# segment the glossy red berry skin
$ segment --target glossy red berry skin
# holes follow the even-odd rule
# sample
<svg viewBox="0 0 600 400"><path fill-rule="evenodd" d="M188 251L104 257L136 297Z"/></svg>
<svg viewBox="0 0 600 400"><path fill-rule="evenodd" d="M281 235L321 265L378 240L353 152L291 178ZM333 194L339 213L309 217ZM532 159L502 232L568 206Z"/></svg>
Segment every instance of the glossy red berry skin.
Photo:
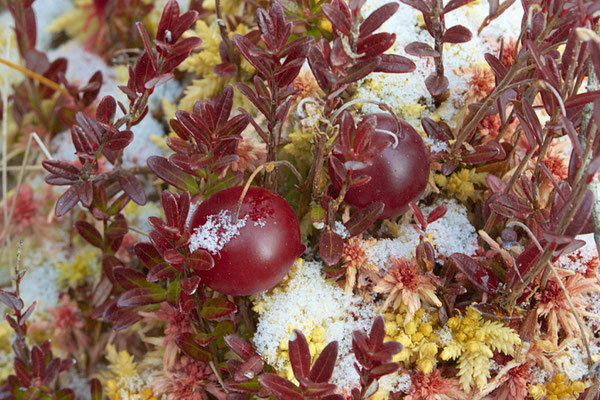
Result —
<svg viewBox="0 0 600 400"><path fill-rule="evenodd" d="M385 207L378 219L386 219L395 218L407 212L409 203L418 200L426 188L430 173L429 150L418 133L407 123L399 120L400 130L398 134L398 127L389 114L377 114L377 129L390 131L398 136L398 145L394 148L389 135L376 131L374 140L385 140L390 141L390 145L381 153L373 159L370 165L352 171L353 176L357 177L363 175L371 176L371 180L365 184L350 188L344 198L347 203L357 208L363 208L374 202L379 201L383 202ZM340 185L331 167L329 169L335 192L339 191Z"/></svg>
<svg viewBox="0 0 600 400"><path fill-rule="evenodd" d="M232 295L251 295L272 288L282 280L296 260L303 252L305 248L301 243L301 237L298 219L290 205L280 196L264 188L251 186L245 196L239 214L239 220L245 220L245 224L239 229L238 234L225 243L219 251L213 254L214 266L211 270L197 272L206 285L219 292ZM225 210L234 216L243 188L239 186L217 192L198 206L191 219L190 224L191 230L204 225L210 216L215 216Z"/></svg>

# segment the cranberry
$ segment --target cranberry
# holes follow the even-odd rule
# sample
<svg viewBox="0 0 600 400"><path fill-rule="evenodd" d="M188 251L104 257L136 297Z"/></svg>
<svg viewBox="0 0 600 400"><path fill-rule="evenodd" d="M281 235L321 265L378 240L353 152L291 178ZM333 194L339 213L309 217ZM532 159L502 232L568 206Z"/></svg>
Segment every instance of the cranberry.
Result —
<svg viewBox="0 0 600 400"><path fill-rule="evenodd" d="M390 146L372 160L370 165L352 170L353 176L367 175L371 177L370 181L365 184L350 188L344 198L347 203L358 208L363 208L376 201L384 202L385 207L379 218L386 219L398 217L408 210L409 203L418 200L427 186L430 171L429 160L429 151L419 134L406 122L399 120L400 132L392 116L388 114L377 114L377 129L391 132L397 135L398 143L395 148L391 142L389 135L376 131L374 140L390 140ZM329 170L335 192L339 192L340 184L330 165Z"/></svg>
<svg viewBox="0 0 600 400"><path fill-rule="evenodd" d="M200 204L191 219L190 226L194 234L190 242L190 250L201 248L208 250L214 258L214 267L210 270L198 272L204 283L211 288L222 293L234 295L247 295L257 293L271 288L281 281L296 260L303 252L305 248L301 243L301 234L298 220L292 208L281 196L261 187L250 187L244 198L237 219L235 215L243 188L240 186L226 189L216 193Z"/></svg>

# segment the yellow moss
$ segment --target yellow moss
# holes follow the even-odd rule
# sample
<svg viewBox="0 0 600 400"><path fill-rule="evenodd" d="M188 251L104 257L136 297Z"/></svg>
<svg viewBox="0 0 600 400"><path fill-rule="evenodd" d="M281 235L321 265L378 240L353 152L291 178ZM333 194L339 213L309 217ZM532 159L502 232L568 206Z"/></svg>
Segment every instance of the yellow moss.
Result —
<svg viewBox="0 0 600 400"><path fill-rule="evenodd" d="M77 287L85 283L87 278L95 274L99 267L97 256L99 254L98 250L94 248L81 253L77 254L72 262L68 262L58 263L55 267L59 270L58 283L60 287Z"/></svg>
<svg viewBox="0 0 600 400"><path fill-rule="evenodd" d="M507 327L500 323L484 320L479 312L474 307L468 307L465 317L459 316L450 318L447 323L452 335L452 340L445 344L440 356L443 360L458 359L459 375L462 388L467 392L471 386L483 387L490 376L490 362L493 356L493 351L498 351L508 355L512 355L517 345L521 343L519 335L511 328Z"/></svg>
<svg viewBox="0 0 600 400"><path fill-rule="evenodd" d="M421 104L416 103L414 104L407 104L402 106L401 109L401 113L405 119L413 118L418 118L420 117L422 112L425 110L426 106Z"/></svg>
<svg viewBox="0 0 600 400"><path fill-rule="evenodd" d="M585 389L584 383L580 381L571 381L561 373L557 373L552 379L552 380L544 384L529 385L528 390L530 396L534 398L534 400L538 400L544 397L548 400L568 400L577 398Z"/></svg>
<svg viewBox="0 0 600 400"><path fill-rule="evenodd" d="M291 156L294 160L294 164L302 170L308 170L313 158L312 151L313 132L309 129L297 129L289 134L289 138L290 142L283 147L283 151Z"/></svg>
<svg viewBox="0 0 600 400"><path fill-rule="evenodd" d="M457 199L464 203L469 199L476 201L481 198L482 191L475 188L477 187L485 185L485 181L486 173L480 173L473 169L468 169L464 168L454 172L448 177L441 174L435 174L434 177L435 183L441 188L447 192L455 195Z"/></svg>
<svg viewBox="0 0 600 400"><path fill-rule="evenodd" d="M323 18L319 20L319 27L322 31L331 32L332 32L332 26L331 22L327 19L325 18Z"/></svg>
<svg viewBox="0 0 600 400"><path fill-rule="evenodd" d="M105 381L105 388L107 396L112 400L158 400L154 395L152 391L140 377L138 372L136 363L134 361L134 357L124 350L117 353L114 345L109 344L107 347L107 360L109 361L108 372L105 372L103 376Z"/></svg>
<svg viewBox="0 0 600 400"><path fill-rule="evenodd" d="M420 309L411 317L407 314L404 306L403 306L395 313L384 313L386 334L385 340L388 341L392 340L400 342L403 346L403 350L392 358L394 362L416 363L417 368L426 373L430 373L437 363L437 358L439 340L433 329L437 322L435 315L427 312L423 309Z"/></svg>

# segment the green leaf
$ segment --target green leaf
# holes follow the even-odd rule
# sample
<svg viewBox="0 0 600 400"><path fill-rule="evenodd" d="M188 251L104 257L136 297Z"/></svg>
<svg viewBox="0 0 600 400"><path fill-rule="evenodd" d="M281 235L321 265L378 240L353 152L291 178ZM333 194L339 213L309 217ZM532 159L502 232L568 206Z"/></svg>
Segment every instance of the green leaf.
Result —
<svg viewBox="0 0 600 400"><path fill-rule="evenodd" d="M220 321L214 329L213 333L216 338L215 342L219 348L223 348L227 346L224 340L224 337L230 334L234 333L234 329L233 325L231 321Z"/></svg>

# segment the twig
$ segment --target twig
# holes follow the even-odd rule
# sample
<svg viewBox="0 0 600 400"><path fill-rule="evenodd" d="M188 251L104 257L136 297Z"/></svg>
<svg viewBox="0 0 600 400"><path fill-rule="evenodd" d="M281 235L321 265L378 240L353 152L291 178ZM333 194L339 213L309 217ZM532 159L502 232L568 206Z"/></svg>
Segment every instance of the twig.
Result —
<svg viewBox="0 0 600 400"><path fill-rule="evenodd" d="M0 58L0 63L17 70L21 72L31 78L38 81L46 86L63 94L68 97L72 97L70 93L64 88L49 79L30 70L2 58ZM9 48L7 45L7 52Z"/></svg>
<svg viewBox="0 0 600 400"><path fill-rule="evenodd" d="M594 363L592 359L589 343L586 336L583 324L572 302L571 298L558 273L554 265L550 259L546 261L559 285L576 320L581 333L583 342L585 347L588 358L588 365L591 370ZM507 227L518 226L525 230L532 241L541 253L543 248L531 230L524 224L518 221L512 221L507 224Z"/></svg>

